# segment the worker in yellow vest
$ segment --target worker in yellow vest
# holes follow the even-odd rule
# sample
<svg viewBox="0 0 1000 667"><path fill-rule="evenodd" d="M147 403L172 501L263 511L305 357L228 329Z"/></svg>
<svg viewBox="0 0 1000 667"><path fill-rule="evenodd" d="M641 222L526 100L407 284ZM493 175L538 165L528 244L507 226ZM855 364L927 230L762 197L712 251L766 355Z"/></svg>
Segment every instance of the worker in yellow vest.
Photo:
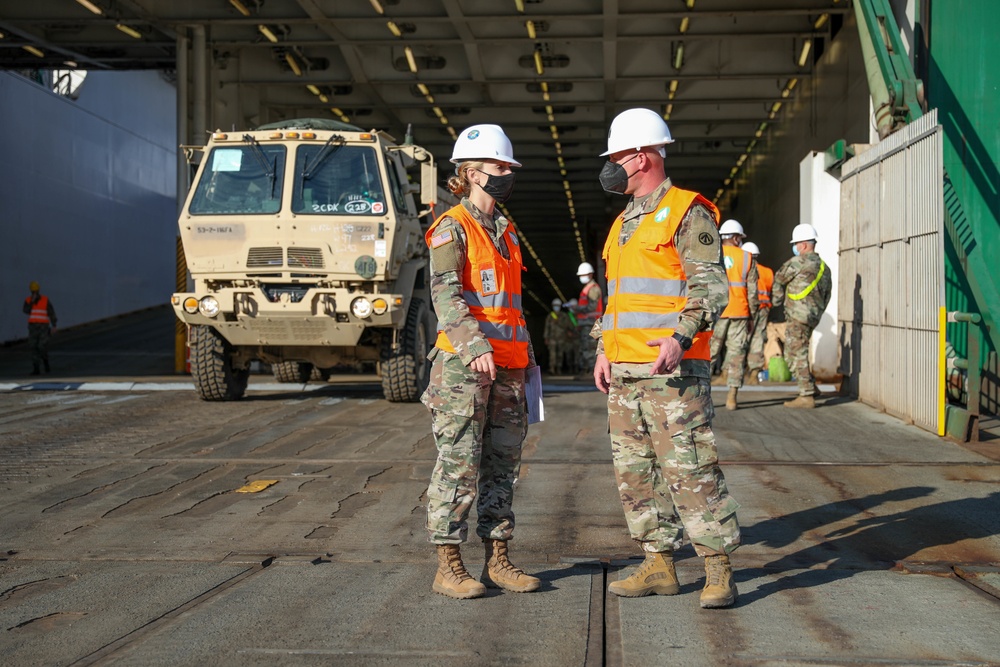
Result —
<svg viewBox="0 0 1000 667"><path fill-rule="evenodd" d="M747 360L748 371L747 378L749 384L754 385L759 383L758 375L766 366L766 361L764 357L764 349L768 340L767 333L767 324L772 304L771 297L771 291L774 279L774 271L758 262L760 251L758 246L752 242L744 242L742 249L750 253L754 258L758 272L757 288L759 307L753 319L753 327Z"/></svg>
<svg viewBox="0 0 1000 667"><path fill-rule="evenodd" d="M512 144L500 126L482 123L463 130L455 144L451 161L457 167L447 186L462 202L442 214L425 233L431 256L431 293L439 323L439 334L430 357L432 364L429 386L421 399L430 410L438 454L428 490L427 525L430 541L437 546L438 568L432 588L436 593L459 599L481 597L489 586L517 592L537 591L541 582L510 563L507 546L515 525L512 502L527 425L524 369L536 365L522 310L521 274L524 268L516 230L495 205L507 201L514 187L513 167L522 166L513 157ZM486 556L480 582L470 576L461 560L460 545L467 539L467 519L474 500L477 506L477 535L484 541Z"/></svg>
<svg viewBox="0 0 1000 667"><path fill-rule="evenodd" d="M714 330L711 345L713 364L719 366L728 386L726 408L734 411L738 406L738 389L742 387L754 318L759 306L757 288L758 276L756 264L751 254L740 247L745 236L743 226L738 221L729 219L718 229L722 239L723 258L729 284L729 301ZM726 352L722 361L723 347Z"/></svg>
<svg viewBox="0 0 1000 667"><path fill-rule="evenodd" d="M637 108L621 112L612 122L600 182L607 192L632 195L625 209L615 221L604 246L608 299L605 314L592 333L599 339L594 378L597 388L608 395L609 427L617 485L630 534L641 546L646 558L634 573L609 585L608 592L623 597L678 594L680 589L672 557L685 531L697 554L705 559L705 585L700 595L701 608L730 607L738 598L728 555L741 544L736 512L740 505L730 496L718 460L711 422L714 415L710 383L710 330L728 300L727 278L722 267L717 208L701 194L674 187L664 171L665 145L674 141L661 115L649 109Z"/></svg>

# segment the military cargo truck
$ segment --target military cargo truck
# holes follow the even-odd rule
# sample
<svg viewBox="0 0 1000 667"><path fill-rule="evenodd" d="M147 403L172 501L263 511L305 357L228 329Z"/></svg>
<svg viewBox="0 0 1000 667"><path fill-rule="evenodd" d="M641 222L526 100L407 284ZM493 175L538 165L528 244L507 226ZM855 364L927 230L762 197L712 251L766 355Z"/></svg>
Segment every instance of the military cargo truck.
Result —
<svg viewBox="0 0 1000 667"><path fill-rule="evenodd" d="M387 400L416 401L428 381L429 364L425 358L435 336L436 322L430 300L428 254L422 234L435 217L455 200L438 187L433 155L408 141L398 146L389 135L330 120L301 119L267 125L248 132L215 132L204 148L195 179L179 218L180 236L194 291L173 294L172 303L177 317L187 324L191 374L200 397L213 402L240 399L246 390L251 361L270 363L277 380L306 382L317 370L323 377L339 364L376 364ZM419 171L418 182L411 182L410 171ZM419 209L413 194L419 192Z"/></svg>

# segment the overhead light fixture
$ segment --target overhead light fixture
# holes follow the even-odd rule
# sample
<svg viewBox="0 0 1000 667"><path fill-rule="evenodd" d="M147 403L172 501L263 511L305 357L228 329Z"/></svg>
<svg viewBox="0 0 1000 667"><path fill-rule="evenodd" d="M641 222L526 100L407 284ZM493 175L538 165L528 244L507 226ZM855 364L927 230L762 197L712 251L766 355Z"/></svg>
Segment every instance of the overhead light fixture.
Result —
<svg viewBox="0 0 1000 667"><path fill-rule="evenodd" d="M127 35L136 39L141 39L142 35L139 31L135 29L130 26L123 24L119 23L115 25L118 30Z"/></svg>
<svg viewBox="0 0 1000 667"><path fill-rule="evenodd" d="M329 103L329 99L327 95L322 93L321 92L318 96L321 102L325 104Z"/></svg>
<svg viewBox="0 0 1000 667"><path fill-rule="evenodd" d="M544 75L544 70L541 52L535 49L533 57L534 57L535 68L538 75Z"/></svg>
<svg viewBox="0 0 1000 667"><path fill-rule="evenodd" d="M664 114L664 118L665 120L669 120L673 110L673 104L672 103L668 104L667 103Z"/></svg>
<svg viewBox="0 0 1000 667"><path fill-rule="evenodd" d="M515 6L516 10L520 13L524 13L525 9L523 0L515 0Z"/></svg>
<svg viewBox="0 0 1000 667"><path fill-rule="evenodd" d="M759 126L755 133L755 138L760 138L765 130L767 126L767 121L763 121Z"/></svg>
<svg viewBox="0 0 1000 667"><path fill-rule="evenodd" d="M805 66L812 47L812 39L808 39L804 41L801 52L798 59L798 65L801 67Z"/></svg>
<svg viewBox="0 0 1000 667"><path fill-rule="evenodd" d="M64 63L67 67L74 68L78 68L79 66L77 62L72 60L66 60L68 61L64 61Z"/></svg>
<svg viewBox="0 0 1000 667"><path fill-rule="evenodd" d="M388 21L387 26L390 31L394 36L398 37L402 37L402 31L396 23L392 21Z"/></svg>
<svg viewBox="0 0 1000 667"><path fill-rule="evenodd" d="M0 32L0 39L4 39L5 38L5 34L2 32Z"/></svg>
<svg viewBox="0 0 1000 667"><path fill-rule="evenodd" d="M683 65L684 45L682 41L677 47L675 51L674 60L673 65L676 70L680 71Z"/></svg>
<svg viewBox="0 0 1000 667"><path fill-rule="evenodd" d="M409 68L412 73L417 73L418 69L414 55L412 49L408 46L404 48L405 55Z"/></svg>
<svg viewBox="0 0 1000 667"><path fill-rule="evenodd" d="M76 0L76 2L87 9L93 13L97 15L103 15L103 9L99 7L89 0Z"/></svg>
<svg viewBox="0 0 1000 667"><path fill-rule="evenodd" d="M251 16L250 10L245 6L241 0L229 0L230 3L238 12L247 17Z"/></svg>
<svg viewBox="0 0 1000 667"><path fill-rule="evenodd" d="M686 0L686 5L688 9L693 9L695 5L696 0Z"/></svg>
<svg viewBox="0 0 1000 667"><path fill-rule="evenodd" d="M23 45L22 49L40 58L44 58L45 54L42 50L34 46L30 45Z"/></svg>
<svg viewBox="0 0 1000 667"><path fill-rule="evenodd" d="M269 42L276 43L279 41L277 36L274 33L268 26L262 24L257 26L259 31Z"/></svg>
<svg viewBox="0 0 1000 667"><path fill-rule="evenodd" d="M310 92L317 96L321 96L322 92L318 87L313 84L307 84L306 87Z"/></svg>
<svg viewBox="0 0 1000 667"><path fill-rule="evenodd" d="M370 3L374 10L380 15L384 15L384 10L382 6L378 0L369 0Z"/></svg>
<svg viewBox="0 0 1000 667"><path fill-rule="evenodd" d="M830 16L827 12L818 17L814 24L814 28L818 30L822 28L826 23L829 20Z"/></svg>
<svg viewBox="0 0 1000 667"><path fill-rule="evenodd" d="M454 129L454 128L450 126L447 128L449 133L453 140L457 140L457 133Z"/></svg>
<svg viewBox="0 0 1000 667"><path fill-rule="evenodd" d="M679 30L682 34L687 32L690 22L689 17L684 17L681 22Z"/></svg>
<svg viewBox="0 0 1000 667"><path fill-rule="evenodd" d="M429 89L426 85L422 83L418 83L417 86L419 91L425 96L431 95Z"/></svg>
<svg viewBox="0 0 1000 667"><path fill-rule="evenodd" d="M296 76L302 76L302 71L301 67L291 52L286 52L285 56L285 60Z"/></svg>
<svg viewBox="0 0 1000 667"><path fill-rule="evenodd" d="M335 107L330 109L342 122L349 123L351 119L340 109Z"/></svg>
<svg viewBox="0 0 1000 667"><path fill-rule="evenodd" d="M536 39L536 30L535 25L533 21L529 20L525 24L529 38L533 40Z"/></svg>

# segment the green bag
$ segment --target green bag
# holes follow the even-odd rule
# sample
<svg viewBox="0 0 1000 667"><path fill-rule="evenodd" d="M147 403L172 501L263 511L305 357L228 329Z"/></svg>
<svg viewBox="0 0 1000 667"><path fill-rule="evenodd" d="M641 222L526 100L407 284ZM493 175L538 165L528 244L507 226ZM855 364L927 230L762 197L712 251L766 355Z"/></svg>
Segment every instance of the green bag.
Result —
<svg viewBox="0 0 1000 667"><path fill-rule="evenodd" d="M775 356L769 359L768 368L768 381L773 382L788 382L791 378L791 374L783 356Z"/></svg>

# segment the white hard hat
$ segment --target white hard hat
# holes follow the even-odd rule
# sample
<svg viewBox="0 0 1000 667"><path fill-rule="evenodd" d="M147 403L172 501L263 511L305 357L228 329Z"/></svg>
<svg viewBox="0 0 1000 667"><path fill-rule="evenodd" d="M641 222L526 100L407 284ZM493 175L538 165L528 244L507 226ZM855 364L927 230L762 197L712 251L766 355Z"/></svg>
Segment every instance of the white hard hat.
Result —
<svg viewBox="0 0 1000 667"><path fill-rule="evenodd" d="M750 254L755 256L760 254L760 250L756 244L752 242L746 242L741 245L743 250L749 252Z"/></svg>
<svg viewBox="0 0 1000 667"><path fill-rule="evenodd" d="M743 236L745 235L743 227L739 222L733 219L728 219L720 226L719 231L720 235L724 236L729 235L738 235Z"/></svg>
<svg viewBox="0 0 1000 667"><path fill-rule="evenodd" d="M558 298L554 298L551 302L553 306L558 306L562 305L562 301Z"/></svg>
<svg viewBox="0 0 1000 667"><path fill-rule="evenodd" d="M578 276L581 276L595 273L594 267L588 262L584 262L579 265L577 273Z"/></svg>
<svg viewBox="0 0 1000 667"><path fill-rule="evenodd" d="M620 151L633 149L637 150L644 147L659 147L661 155L665 156L665 150L661 147L674 141L666 123L657 112L644 108L633 108L625 111L617 115L612 122L608 136L608 150L600 155L607 156Z"/></svg>
<svg viewBox="0 0 1000 667"><path fill-rule="evenodd" d="M512 145L509 139L500 126L493 124L479 124L466 128L458 137L454 146L451 163L458 164L465 161L491 159L509 163L513 166L519 167L523 165L514 159Z"/></svg>
<svg viewBox="0 0 1000 667"><path fill-rule="evenodd" d="M805 241L816 241L818 236L814 227L809 224L798 224L793 230L791 239L791 243L794 244Z"/></svg>

